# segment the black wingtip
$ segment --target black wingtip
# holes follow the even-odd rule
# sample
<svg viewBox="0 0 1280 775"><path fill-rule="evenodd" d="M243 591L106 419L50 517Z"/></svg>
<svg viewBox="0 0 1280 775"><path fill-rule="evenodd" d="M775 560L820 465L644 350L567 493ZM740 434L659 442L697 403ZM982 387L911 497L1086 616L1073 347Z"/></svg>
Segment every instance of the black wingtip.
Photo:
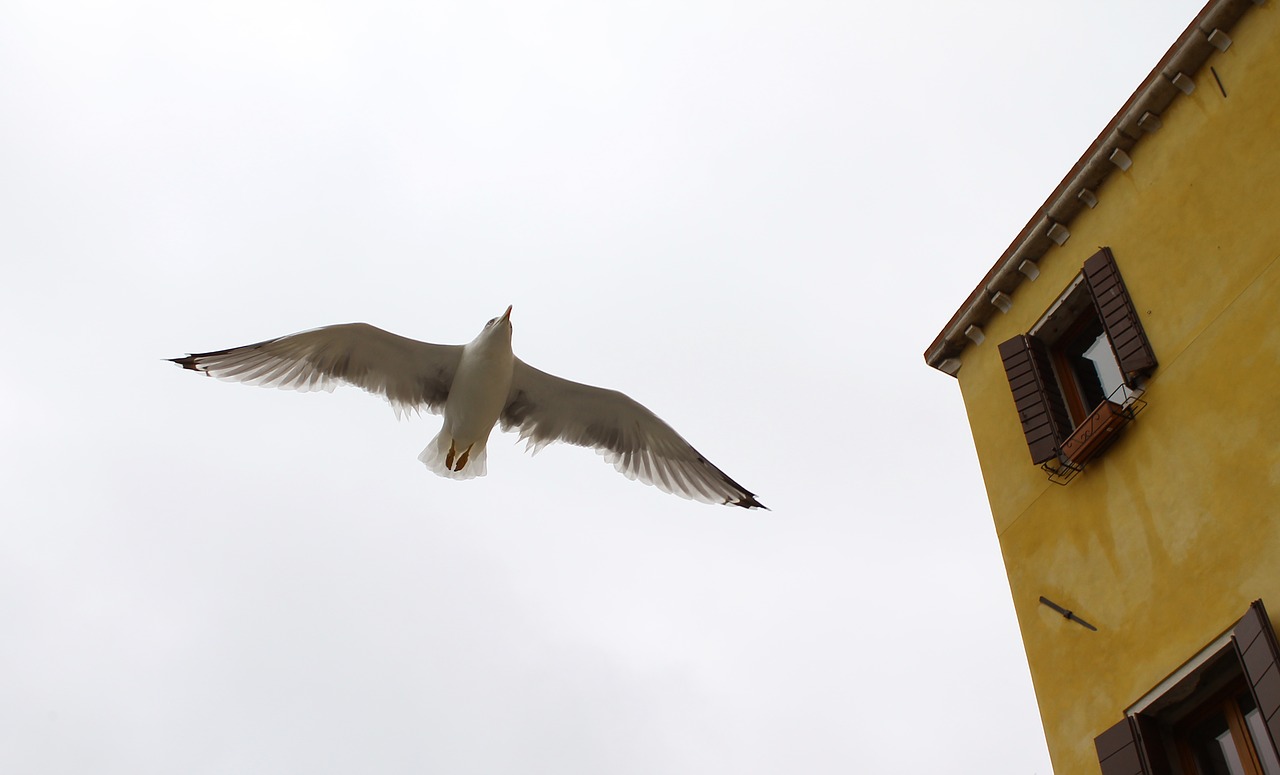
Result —
<svg viewBox="0 0 1280 775"><path fill-rule="evenodd" d="M772 510L757 500L754 495L749 494L744 497L736 501L729 502L727 505L731 505L749 509L762 509L768 511Z"/></svg>
<svg viewBox="0 0 1280 775"><path fill-rule="evenodd" d="M171 359L164 359L180 366L185 369L197 371L201 371L196 362L195 356L190 354L184 357Z"/></svg>

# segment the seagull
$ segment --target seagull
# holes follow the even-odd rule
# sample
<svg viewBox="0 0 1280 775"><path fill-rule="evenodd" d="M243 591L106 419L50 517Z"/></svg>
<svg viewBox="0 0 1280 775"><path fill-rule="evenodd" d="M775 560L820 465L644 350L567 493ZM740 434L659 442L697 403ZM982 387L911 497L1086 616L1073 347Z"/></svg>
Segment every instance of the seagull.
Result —
<svg viewBox="0 0 1280 775"><path fill-rule="evenodd" d="M398 416L408 411L424 410L444 416L441 430L419 456L419 460L440 477L462 480L486 475L487 442L496 424L506 431L516 430L533 454L555 440L594 449L623 474L678 496L707 503L768 509L751 493L721 471L650 410L621 392L577 383L548 374L524 363L512 353L511 305L501 316L489 320L474 340L465 345L440 345L408 339L365 323L332 325L236 348L168 359L182 367L221 379L303 392L333 389L342 382L388 398Z"/></svg>

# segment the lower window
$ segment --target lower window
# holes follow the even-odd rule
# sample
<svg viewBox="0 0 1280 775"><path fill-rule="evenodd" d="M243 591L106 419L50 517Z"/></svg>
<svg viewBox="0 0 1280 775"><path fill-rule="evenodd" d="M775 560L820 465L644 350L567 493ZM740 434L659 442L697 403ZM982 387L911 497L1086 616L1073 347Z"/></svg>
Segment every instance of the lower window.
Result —
<svg viewBox="0 0 1280 775"><path fill-rule="evenodd" d="M1127 712L1124 719L1094 739L1103 775L1280 775L1280 757L1275 746L1280 737L1280 647L1261 601L1256 601L1234 628L1205 649Z"/></svg>

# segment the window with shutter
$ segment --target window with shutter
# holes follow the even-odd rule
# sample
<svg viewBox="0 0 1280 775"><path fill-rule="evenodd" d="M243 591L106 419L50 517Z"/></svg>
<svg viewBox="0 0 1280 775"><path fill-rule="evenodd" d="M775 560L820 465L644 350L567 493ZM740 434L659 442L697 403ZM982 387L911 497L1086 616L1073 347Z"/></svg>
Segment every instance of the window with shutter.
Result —
<svg viewBox="0 0 1280 775"><path fill-rule="evenodd" d="M1001 344L999 350L1033 461L1045 467L1055 481L1065 482L1107 446L1144 405L1138 389L1141 380L1158 365L1110 249L1104 248L1086 261L1082 271L1032 329Z"/></svg>
<svg viewBox="0 0 1280 775"><path fill-rule="evenodd" d="M1133 712L1094 739L1103 775L1167 775L1172 772L1205 775L1280 775L1280 760L1275 743L1280 719L1280 648L1261 602L1257 600L1228 636L1218 639L1177 672L1178 681L1161 687L1138 703L1139 712Z"/></svg>

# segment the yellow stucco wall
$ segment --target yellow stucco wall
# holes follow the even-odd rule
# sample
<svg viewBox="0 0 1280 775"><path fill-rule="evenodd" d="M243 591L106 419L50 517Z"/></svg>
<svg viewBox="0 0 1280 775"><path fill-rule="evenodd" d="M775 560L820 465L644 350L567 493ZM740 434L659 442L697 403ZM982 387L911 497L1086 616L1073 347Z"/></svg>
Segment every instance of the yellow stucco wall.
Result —
<svg viewBox="0 0 1280 775"><path fill-rule="evenodd" d="M1122 718L1123 711L1243 615L1251 599L1262 598L1280 614L1280 14L1270 3L1247 13L1231 32L1233 46L1208 60L1192 95L1178 98L1163 117L1163 127L1134 148L1131 170L1111 176L1098 192L1099 205L1070 222L1071 238L1040 261L1041 277L1017 288L1012 311L987 323L985 344L967 347L958 373L1009 577L1054 766L1058 775L1099 772L1092 738ZM1103 245L1111 246L1160 363L1147 388L1148 407L1105 454L1068 486L1053 485L1032 465L997 352L998 343L1029 328L1079 271L1083 261ZM1073 610L1100 628L1092 633L1038 603L1041 594ZM1215 67L1229 95L1224 99L1207 65Z"/></svg>

